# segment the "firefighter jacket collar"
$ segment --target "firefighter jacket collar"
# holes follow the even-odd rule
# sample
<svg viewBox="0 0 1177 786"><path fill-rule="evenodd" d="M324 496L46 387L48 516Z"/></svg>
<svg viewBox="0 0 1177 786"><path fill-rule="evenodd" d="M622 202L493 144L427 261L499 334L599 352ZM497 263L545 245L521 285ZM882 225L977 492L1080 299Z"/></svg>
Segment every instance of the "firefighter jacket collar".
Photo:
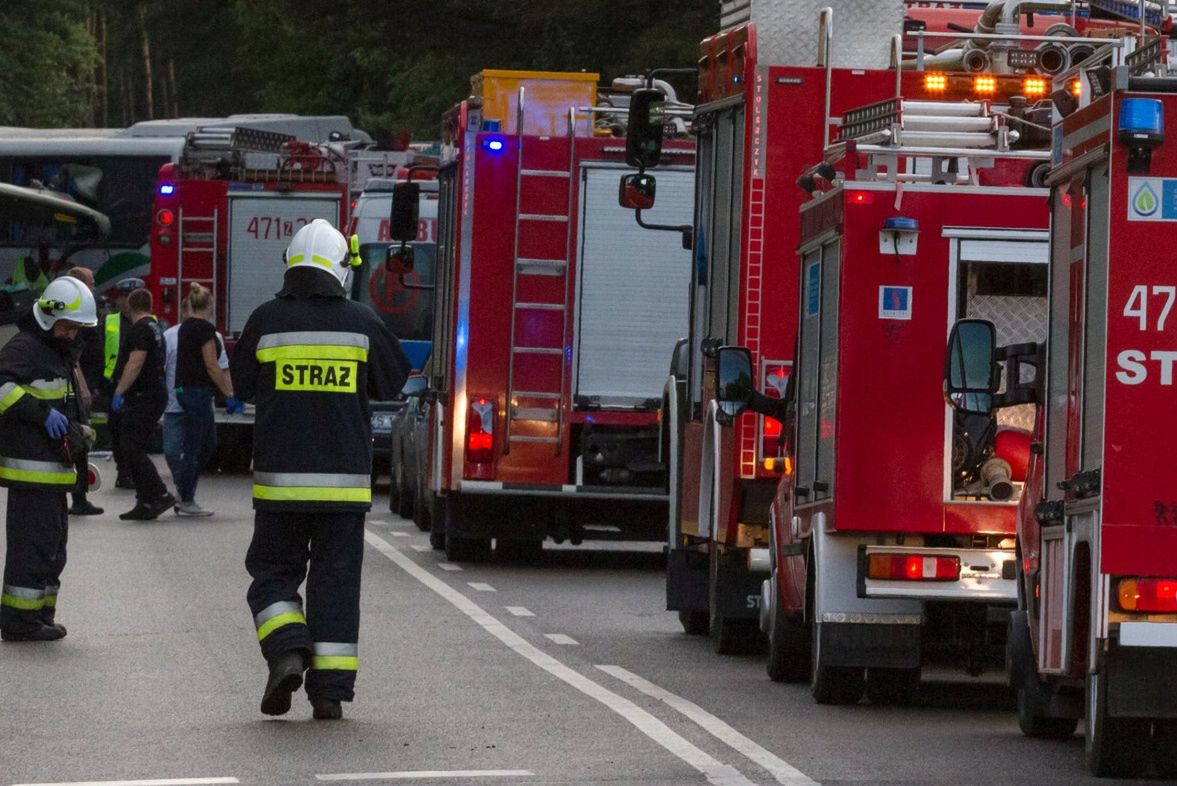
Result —
<svg viewBox="0 0 1177 786"><path fill-rule="evenodd" d="M343 288L331 273L307 267L289 268L285 274L283 287L275 296L279 298L305 299L314 297L343 298L345 294Z"/></svg>

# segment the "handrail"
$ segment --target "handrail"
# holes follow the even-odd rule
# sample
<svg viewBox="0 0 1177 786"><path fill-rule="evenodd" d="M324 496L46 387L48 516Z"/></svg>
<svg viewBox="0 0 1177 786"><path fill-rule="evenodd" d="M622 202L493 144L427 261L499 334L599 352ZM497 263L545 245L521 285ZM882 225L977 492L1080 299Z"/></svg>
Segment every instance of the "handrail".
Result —
<svg viewBox="0 0 1177 786"><path fill-rule="evenodd" d="M818 66L825 66L824 120L822 133L823 149L829 145L829 129L831 118L832 66L833 17L834 12L832 7L827 6L821 9L819 16Z"/></svg>

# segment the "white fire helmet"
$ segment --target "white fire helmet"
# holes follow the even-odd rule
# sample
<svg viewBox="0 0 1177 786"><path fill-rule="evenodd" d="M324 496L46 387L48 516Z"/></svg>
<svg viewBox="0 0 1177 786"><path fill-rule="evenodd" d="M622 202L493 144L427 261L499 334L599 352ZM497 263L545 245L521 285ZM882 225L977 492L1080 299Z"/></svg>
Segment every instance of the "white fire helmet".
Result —
<svg viewBox="0 0 1177 786"><path fill-rule="evenodd" d="M97 313L95 300L89 288L81 281L72 277L66 276L55 279L49 283L34 306L34 316L39 326L45 330L49 330L59 321L66 321L89 327L97 326Z"/></svg>
<svg viewBox="0 0 1177 786"><path fill-rule="evenodd" d="M316 219L298 230L293 237L285 253L285 261L288 268L307 266L316 268L332 274L346 290L350 271L359 259L353 254L348 242L340 232L327 221L323 219Z"/></svg>

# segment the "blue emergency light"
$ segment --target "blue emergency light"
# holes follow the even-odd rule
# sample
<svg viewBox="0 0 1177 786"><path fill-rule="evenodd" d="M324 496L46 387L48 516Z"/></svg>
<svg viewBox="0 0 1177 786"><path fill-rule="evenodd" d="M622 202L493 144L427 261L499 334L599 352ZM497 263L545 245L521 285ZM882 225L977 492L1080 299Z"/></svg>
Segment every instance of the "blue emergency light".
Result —
<svg viewBox="0 0 1177 786"><path fill-rule="evenodd" d="M173 184L168 183L164 183L159 185L159 193L164 196L170 196L174 193L175 187Z"/></svg>
<svg viewBox="0 0 1177 786"><path fill-rule="evenodd" d="M482 144L484 148L492 152L500 152L504 147L504 143L502 139L496 138L490 138L482 140Z"/></svg>
<svg viewBox="0 0 1177 786"><path fill-rule="evenodd" d="M896 216L886 218L883 227L883 231L900 232L918 232L919 228L919 223L917 219L908 217Z"/></svg>
<svg viewBox="0 0 1177 786"><path fill-rule="evenodd" d="M1146 144L1159 145L1164 139L1164 113L1162 101L1156 99L1136 98L1126 98L1122 101L1118 127L1120 139L1127 144Z"/></svg>

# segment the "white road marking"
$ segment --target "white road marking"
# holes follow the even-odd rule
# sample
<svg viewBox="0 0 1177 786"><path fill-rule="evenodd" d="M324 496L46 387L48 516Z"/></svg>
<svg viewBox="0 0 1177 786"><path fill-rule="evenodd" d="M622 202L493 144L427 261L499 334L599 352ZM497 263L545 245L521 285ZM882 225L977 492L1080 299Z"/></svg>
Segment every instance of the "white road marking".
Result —
<svg viewBox="0 0 1177 786"><path fill-rule="evenodd" d="M468 582L468 586L469 586L476 591L483 592L496 592L495 588L489 584L480 582Z"/></svg>
<svg viewBox="0 0 1177 786"><path fill-rule="evenodd" d="M534 664L620 715L652 740L704 775L713 786L755 786L734 767L719 761L674 731L638 705L585 676L528 642L467 597L421 567L373 532L367 531L365 535L366 542L402 569L449 602L509 648Z"/></svg>
<svg viewBox="0 0 1177 786"><path fill-rule="evenodd" d="M389 534L394 537L400 537L405 538L410 537L408 533L396 531L391 531Z"/></svg>
<svg viewBox="0 0 1177 786"><path fill-rule="evenodd" d="M217 784L240 784L239 779L232 777L214 777L210 778L188 778L128 780L70 782L27 784L14 784L14 786L203 786Z"/></svg>
<svg viewBox="0 0 1177 786"><path fill-rule="evenodd" d="M432 550L432 546L425 544L413 544L409 547L418 552L427 552Z"/></svg>
<svg viewBox="0 0 1177 786"><path fill-rule="evenodd" d="M431 779L481 778L526 777L534 775L531 771L523 770L455 770L453 771L406 771L394 772L316 775L317 779L323 781L401 780Z"/></svg>
<svg viewBox="0 0 1177 786"><path fill-rule="evenodd" d="M619 666L597 665L598 669L615 677L647 695L662 701L688 718L720 740L768 771L780 784L815 784L816 782L794 767L745 736L723 721L687 699L677 696L631 672Z"/></svg>
<svg viewBox="0 0 1177 786"><path fill-rule="evenodd" d="M446 562L438 563L437 567L443 570L450 571L461 571L464 569L459 565L455 564Z"/></svg>
<svg viewBox="0 0 1177 786"><path fill-rule="evenodd" d="M370 519L366 522L369 524L381 526L385 526L389 525L389 521L379 520L370 520Z"/></svg>
<svg viewBox="0 0 1177 786"><path fill-rule="evenodd" d="M517 606L506 606L505 609L514 616L521 617L535 617L536 615L525 607Z"/></svg>
<svg viewBox="0 0 1177 786"><path fill-rule="evenodd" d="M545 638L550 639L553 643L561 645L578 645L579 643L574 639L564 634L544 634Z"/></svg>

